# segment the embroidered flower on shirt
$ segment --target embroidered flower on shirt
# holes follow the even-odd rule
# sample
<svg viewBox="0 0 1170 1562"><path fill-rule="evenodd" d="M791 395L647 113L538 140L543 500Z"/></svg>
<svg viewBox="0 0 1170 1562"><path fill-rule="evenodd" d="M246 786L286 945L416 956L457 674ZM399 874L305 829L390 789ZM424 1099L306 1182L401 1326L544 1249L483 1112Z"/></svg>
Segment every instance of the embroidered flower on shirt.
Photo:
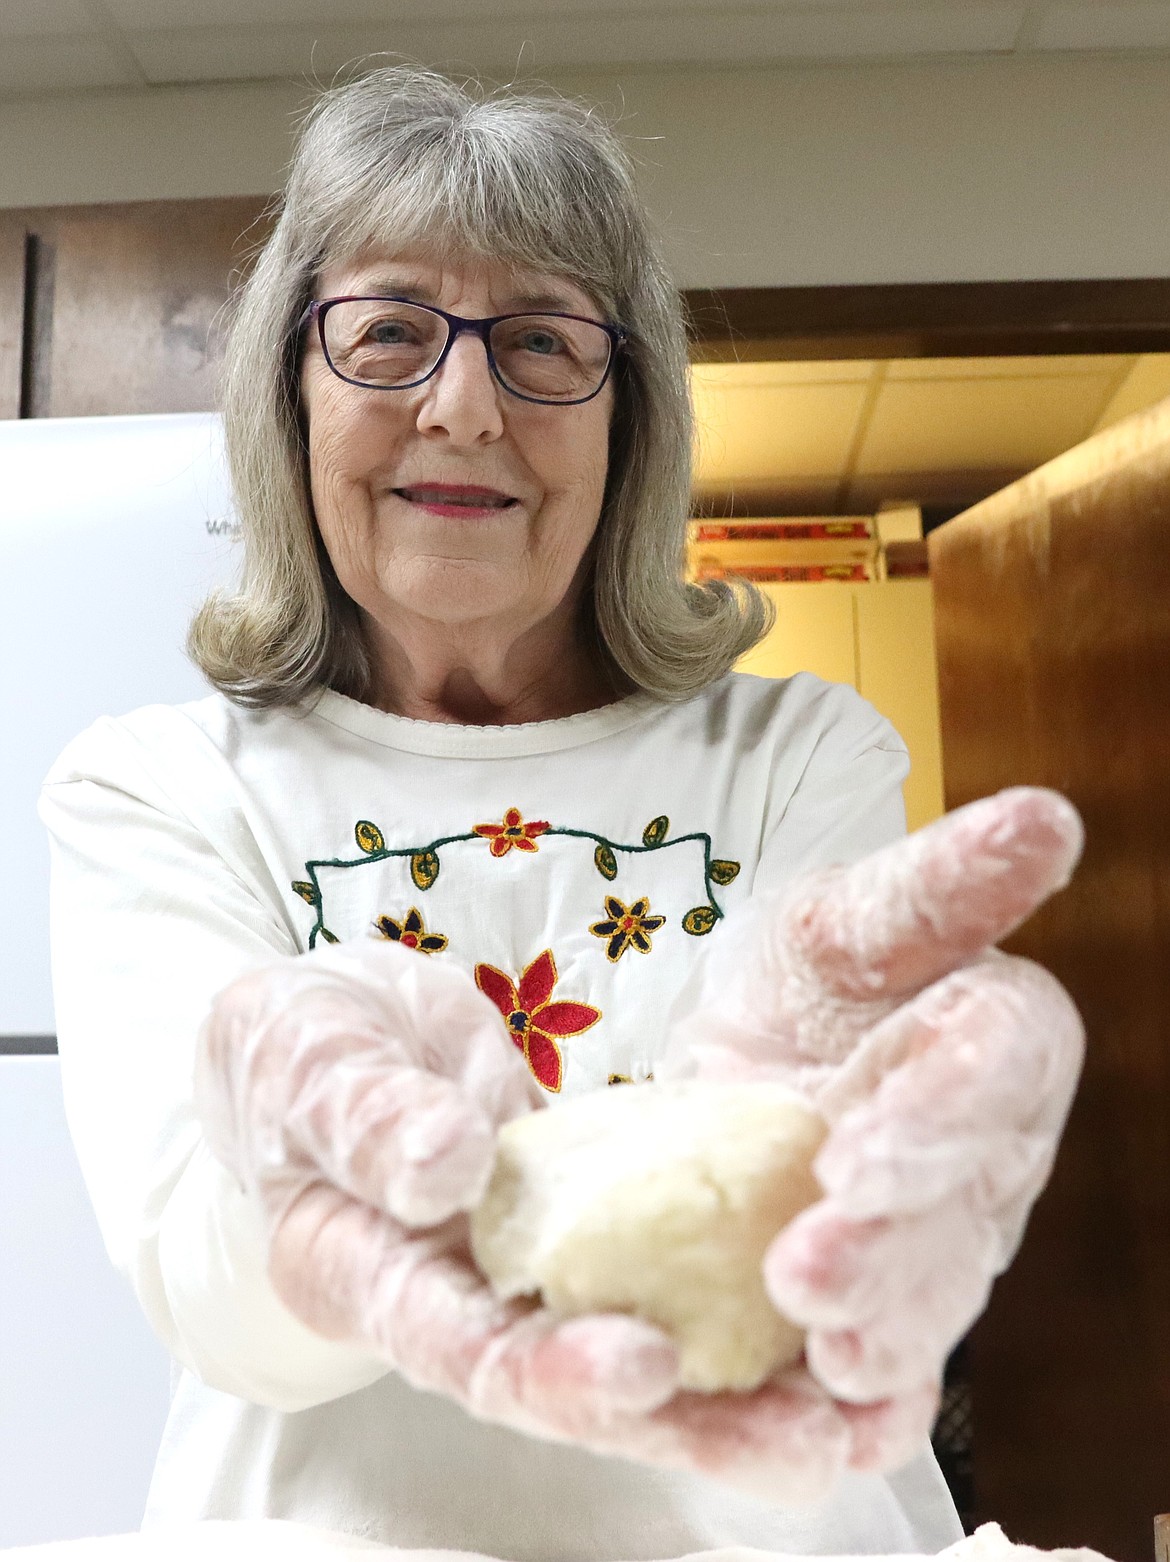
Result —
<svg viewBox="0 0 1170 1562"><path fill-rule="evenodd" d="M547 1091L560 1092L563 1074L563 1058L556 1039L578 1035L592 1027L601 1017L601 1011L589 1005L572 1001L550 1002L558 977L553 951L546 949L526 967L515 985L506 974L489 964L478 963L475 970L476 983L501 1012L513 1043L522 1051L535 1078Z"/></svg>
<svg viewBox="0 0 1170 1562"><path fill-rule="evenodd" d="M418 908L411 907L402 923L385 914L376 918L373 925L384 938L402 943L406 947L418 949L429 954L446 950L449 941L446 936L427 932Z"/></svg>
<svg viewBox="0 0 1170 1562"><path fill-rule="evenodd" d="M610 962L616 963L630 947L645 955L652 950L651 935L665 924L665 916L648 916L649 900L645 896L627 906L614 896L605 896L606 918L591 925L589 930L594 936L608 940L606 953Z"/></svg>
<svg viewBox="0 0 1170 1562"><path fill-rule="evenodd" d="M514 848L521 851L530 853L538 851L534 838L549 831L549 821L537 821L523 822L520 810L510 807L505 813L502 824L484 823L473 826L475 834L489 840L491 853L495 857L503 857Z"/></svg>

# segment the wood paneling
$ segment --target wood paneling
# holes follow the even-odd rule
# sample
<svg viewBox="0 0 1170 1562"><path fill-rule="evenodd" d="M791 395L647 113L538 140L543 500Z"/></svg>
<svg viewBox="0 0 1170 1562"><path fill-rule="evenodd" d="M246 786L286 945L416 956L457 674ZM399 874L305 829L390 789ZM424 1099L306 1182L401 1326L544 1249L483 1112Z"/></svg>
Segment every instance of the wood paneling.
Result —
<svg viewBox="0 0 1170 1562"><path fill-rule="evenodd" d="M1049 1188L1037 1207L1019 1257L998 1284L972 1342L978 1517L998 1520L1013 1538L1044 1546L1091 1545L1124 1562L1149 1562L1151 1520L1170 1500L1170 402L1106 431L934 532L929 539L935 600L947 804L952 808L1005 785L1026 782L1057 786L1078 805L1087 826L1086 854L1072 884L1018 934L1011 947L1046 964L1069 987L1087 1023L1086 1070Z"/></svg>
<svg viewBox="0 0 1170 1562"><path fill-rule="evenodd" d="M25 238L22 230L15 225L0 228L0 418L15 418L19 415L21 378L25 252Z"/></svg>
<svg viewBox="0 0 1170 1562"><path fill-rule="evenodd" d="M705 361L759 360L868 359L1039 354L1132 353L1170 350L1170 278L1122 279L1076 281L943 283L690 290L683 295L692 321L697 357Z"/></svg>
<svg viewBox="0 0 1170 1562"><path fill-rule="evenodd" d="M38 274L46 316L26 378L34 390L30 415L51 416L198 411L213 407L219 355L218 320L238 271L265 230L260 217L266 201L261 197L12 211L0 214L0 254L31 233L39 241L43 265Z"/></svg>

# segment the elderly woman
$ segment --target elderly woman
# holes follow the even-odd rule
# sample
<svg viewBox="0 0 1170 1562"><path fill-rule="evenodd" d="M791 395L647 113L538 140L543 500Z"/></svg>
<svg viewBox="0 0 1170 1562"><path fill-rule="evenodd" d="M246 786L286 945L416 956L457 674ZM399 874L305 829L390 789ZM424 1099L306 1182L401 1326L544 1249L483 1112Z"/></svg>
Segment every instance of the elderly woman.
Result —
<svg viewBox="0 0 1170 1562"><path fill-rule="evenodd" d="M773 683L729 671L767 624L753 594L683 583L690 440L684 329L618 141L591 113L557 100L473 96L437 75L401 67L326 92L305 127L277 226L241 296L228 352L225 424L246 553L241 593L203 608L190 647L218 694L99 722L71 744L48 778L41 807L53 840L56 1013L71 1124L106 1242L179 1366L145 1522L242 1517L288 1518L406 1546L461 1548L540 1561L666 1557L732 1542L800 1553L936 1551L961 1533L927 1440L943 1360L1010 1257L1049 1165L1080 1061L1076 1015L1050 979L987 948L1065 878L1079 847L1076 816L1051 793L1005 793L902 843L905 746L854 691L803 675ZM500 1124L540 1103L648 1079L663 1062L706 1078L786 1079L819 1107L832 1127L817 1167L826 1195L779 1238L765 1261L769 1294L808 1331L805 1361L750 1394L681 1392L674 1345L647 1321L615 1315L560 1320L532 1301L499 1302L471 1261L466 1215L483 1193Z"/></svg>

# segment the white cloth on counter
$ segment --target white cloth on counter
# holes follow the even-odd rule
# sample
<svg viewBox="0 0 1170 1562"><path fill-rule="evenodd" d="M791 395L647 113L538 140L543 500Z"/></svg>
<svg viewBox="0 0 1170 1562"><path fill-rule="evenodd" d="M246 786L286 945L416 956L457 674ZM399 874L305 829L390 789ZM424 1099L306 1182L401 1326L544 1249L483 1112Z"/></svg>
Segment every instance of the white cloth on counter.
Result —
<svg viewBox="0 0 1170 1562"><path fill-rule="evenodd" d="M53 1543L0 1552L10 1562L349 1562L359 1553L374 1562L491 1562L470 1552L402 1550L283 1521L208 1521L170 1531ZM1089 1548L1065 1548L1048 1551L1010 1543L997 1524L986 1524L940 1554L950 1562L1108 1562ZM714 1549L680 1558L676 1562L785 1562L781 1556L738 1546ZM885 1562L914 1562L910 1557L890 1557ZM835 1558L831 1562L852 1562L847 1558Z"/></svg>
<svg viewBox="0 0 1170 1562"><path fill-rule="evenodd" d="M929 1449L892 1477L849 1474L828 1500L806 1509L774 1509L702 1478L639 1466L474 1422L448 1401L415 1391L363 1350L316 1337L283 1307L266 1279L263 1235L253 1209L204 1146L190 1100L194 1038L212 996L244 970L336 938L388 936L475 971L507 1028L514 999L530 1065L551 1099L652 1074L673 1010L686 1009L705 951L725 933L724 912L812 867L855 859L902 834L906 749L889 724L851 690L803 674L779 682L732 674L688 702L670 704L639 694L577 717L510 727L468 727L406 720L327 692L311 711L244 711L220 697L100 720L66 748L47 778L40 808L51 835L54 990L67 1115L106 1245L181 1368L147 1506L146 1527L207 1519L283 1518L401 1546L471 1549L518 1562L633 1562L735 1543L795 1554L936 1552L961 1534L953 1504Z"/></svg>

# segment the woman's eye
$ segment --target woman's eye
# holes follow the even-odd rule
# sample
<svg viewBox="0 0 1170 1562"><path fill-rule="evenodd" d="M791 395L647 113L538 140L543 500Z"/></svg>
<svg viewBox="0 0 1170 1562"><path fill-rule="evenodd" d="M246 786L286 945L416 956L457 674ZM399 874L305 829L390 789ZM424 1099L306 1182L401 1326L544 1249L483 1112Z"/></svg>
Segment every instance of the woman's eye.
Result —
<svg viewBox="0 0 1170 1562"><path fill-rule="evenodd" d="M518 343L524 350L543 355L551 355L563 349L564 344L558 336L551 332L544 330L533 330L525 333L520 337Z"/></svg>
<svg viewBox="0 0 1170 1562"><path fill-rule="evenodd" d="M387 346L404 344L410 340L410 334L404 322L392 320L383 320L374 323L366 332L367 339L377 345Z"/></svg>

